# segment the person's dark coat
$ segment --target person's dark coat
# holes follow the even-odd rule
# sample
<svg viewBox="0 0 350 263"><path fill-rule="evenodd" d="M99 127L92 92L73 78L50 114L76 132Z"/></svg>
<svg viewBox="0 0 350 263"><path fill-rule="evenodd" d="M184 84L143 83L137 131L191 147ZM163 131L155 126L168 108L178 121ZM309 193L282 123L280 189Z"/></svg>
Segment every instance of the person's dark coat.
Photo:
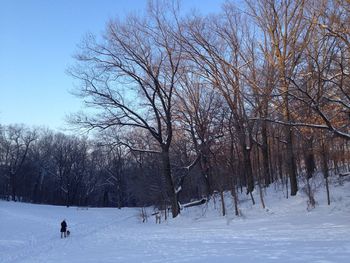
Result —
<svg viewBox="0 0 350 263"><path fill-rule="evenodd" d="M61 228L60 232L66 232L67 230L67 224L64 219L61 223Z"/></svg>

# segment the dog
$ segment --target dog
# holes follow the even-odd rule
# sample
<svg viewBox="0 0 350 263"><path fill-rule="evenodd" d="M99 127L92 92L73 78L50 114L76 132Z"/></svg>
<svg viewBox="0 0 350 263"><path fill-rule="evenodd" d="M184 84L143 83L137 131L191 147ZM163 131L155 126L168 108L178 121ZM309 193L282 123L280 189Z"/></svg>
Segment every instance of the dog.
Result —
<svg viewBox="0 0 350 263"><path fill-rule="evenodd" d="M66 232L67 237L71 236L70 235L70 231L68 229Z"/></svg>

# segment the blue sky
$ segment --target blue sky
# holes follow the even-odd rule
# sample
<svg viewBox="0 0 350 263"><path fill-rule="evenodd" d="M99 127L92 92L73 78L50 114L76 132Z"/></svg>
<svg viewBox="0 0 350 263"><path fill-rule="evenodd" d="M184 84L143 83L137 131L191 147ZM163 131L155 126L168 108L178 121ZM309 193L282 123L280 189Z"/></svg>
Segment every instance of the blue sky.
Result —
<svg viewBox="0 0 350 263"><path fill-rule="evenodd" d="M29 125L48 127L54 129L60 129L65 127L64 117L68 114L83 109L81 101L73 96L69 92L73 87L74 80L66 74L67 68L75 62L72 56L76 53L78 44L87 32L98 34L102 33L109 18L117 17L122 18L129 12L141 12L147 4L147 0L12 0L0 0L0 124L23 123ZM186 10L195 8L204 13L219 11L224 0L182 0L183 6Z"/></svg>

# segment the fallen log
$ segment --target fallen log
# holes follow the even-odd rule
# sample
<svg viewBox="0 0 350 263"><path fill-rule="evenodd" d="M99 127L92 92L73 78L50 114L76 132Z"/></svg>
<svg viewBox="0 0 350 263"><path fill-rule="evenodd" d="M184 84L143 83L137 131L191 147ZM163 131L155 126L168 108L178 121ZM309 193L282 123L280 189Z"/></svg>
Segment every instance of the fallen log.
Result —
<svg viewBox="0 0 350 263"><path fill-rule="evenodd" d="M345 177L350 175L350 172L346 172L342 173L339 173L339 177Z"/></svg>
<svg viewBox="0 0 350 263"><path fill-rule="evenodd" d="M181 205L182 208L185 208L195 206L201 205L206 203L207 201L207 199L206 198L202 198L204 199L194 201L192 202Z"/></svg>

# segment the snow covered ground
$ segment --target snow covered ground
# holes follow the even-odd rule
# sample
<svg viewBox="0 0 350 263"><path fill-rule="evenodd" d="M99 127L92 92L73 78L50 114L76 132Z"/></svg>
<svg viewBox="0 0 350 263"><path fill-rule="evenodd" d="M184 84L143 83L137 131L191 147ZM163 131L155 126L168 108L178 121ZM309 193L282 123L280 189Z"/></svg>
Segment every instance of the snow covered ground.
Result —
<svg viewBox="0 0 350 263"><path fill-rule="evenodd" d="M28 204L0 201L0 263L41 262L77 263L102 262L252 262L337 262L350 262L350 182L346 182L342 185L335 184L331 187L332 205L327 207L324 188L318 189L316 197L317 207L307 212L306 196L301 192L295 197L284 199L282 191L276 192L272 186L267 192L265 198L267 209L262 209L260 203L253 206L246 196L241 196L240 208L242 213L242 217L234 217L231 198L227 197L227 207L229 214L225 217L221 216L219 199L201 207L188 208L177 218L156 226L154 218L150 218L145 224L140 221L140 209L132 208L119 209L103 208L90 208L86 210L54 206ZM60 221L65 218L72 233L69 238L61 239L59 233ZM260 200L256 194L256 201Z"/></svg>

